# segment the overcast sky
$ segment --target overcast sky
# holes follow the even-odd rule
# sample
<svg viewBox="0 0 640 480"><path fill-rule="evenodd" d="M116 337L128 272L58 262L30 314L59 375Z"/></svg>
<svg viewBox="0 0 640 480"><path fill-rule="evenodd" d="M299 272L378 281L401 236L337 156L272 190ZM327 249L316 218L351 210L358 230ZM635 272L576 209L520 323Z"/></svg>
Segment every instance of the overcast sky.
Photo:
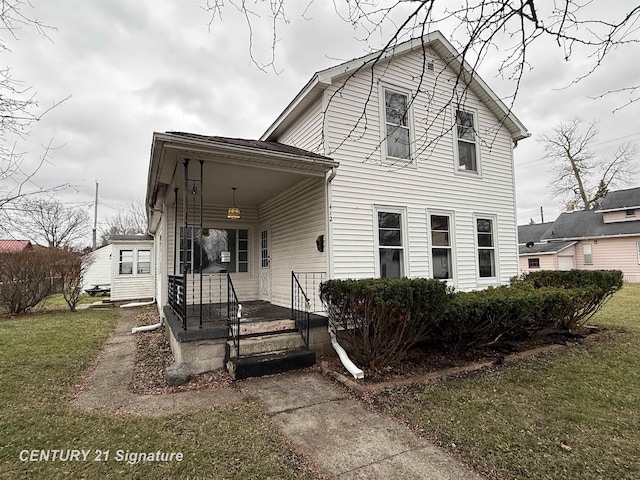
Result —
<svg viewBox="0 0 640 480"><path fill-rule="evenodd" d="M290 2L289 24L281 24L275 58L277 73L272 69L261 71L251 62L246 21L229 7L222 21L216 20L209 26L210 15L201 7L206 0L31 0L34 8L26 13L57 29L49 33L50 40L29 31L18 32L19 40L10 42L11 52L2 53L3 63L11 66L13 76L32 86L42 109L71 95L67 101L47 114L18 149L29 153L27 158L33 162L51 140L56 148L51 161L39 174L36 181L45 187L67 182L76 187L57 196L66 203L93 212L95 181L99 182L99 223L128 202L144 198L152 132L173 130L232 137L258 138L315 72L368 52L368 45L357 39L363 35L337 16L330 0L315 0L303 13L302 2ZM600 121L597 154L609 155L621 141L640 141L640 102L612 114L627 98L614 96L595 101L589 98L624 84L640 83L640 46L614 51L604 66L590 79L568 89L562 89L579 72L584 72L585 64L577 59L565 63L562 52L550 42L528 57L534 69L526 76L513 110L534 137L520 142L516 150L516 181L519 224L540 220L540 207L544 208L545 221L554 220L561 207L549 192L550 169L537 138L561 122L577 117ZM266 62L270 57L268 19L261 19L265 31L255 30L254 53L258 61ZM509 95L512 84L497 78L489 63L479 72L499 96ZM632 9L637 1L604 1L596 2L609 13L615 8ZM374 39L381 45L387 40L384 32ZM637 177L630 186L640 185Z"/></svg>

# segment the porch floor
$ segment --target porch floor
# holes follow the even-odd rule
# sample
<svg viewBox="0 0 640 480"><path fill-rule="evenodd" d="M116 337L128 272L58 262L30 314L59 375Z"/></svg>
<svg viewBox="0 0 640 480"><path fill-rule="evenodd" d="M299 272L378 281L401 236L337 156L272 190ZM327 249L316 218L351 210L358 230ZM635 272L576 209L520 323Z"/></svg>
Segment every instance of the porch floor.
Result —
<svg viewBox="0 0 640 480"><path fill-rule="evenodd" d="M175 337L180 341L191 341L196 340L227 337L228 331L226 321L227 303L202 304L202 329L200 325L200 305L187 305L187 330L182 329L182 323L168 305L164 310ZM291 309L275 305L265 301L249 301L242 302L241 323L264 322L287 319L291 319ZM327 318L320 315L310 314L310 327L327 325Z"/></svg>

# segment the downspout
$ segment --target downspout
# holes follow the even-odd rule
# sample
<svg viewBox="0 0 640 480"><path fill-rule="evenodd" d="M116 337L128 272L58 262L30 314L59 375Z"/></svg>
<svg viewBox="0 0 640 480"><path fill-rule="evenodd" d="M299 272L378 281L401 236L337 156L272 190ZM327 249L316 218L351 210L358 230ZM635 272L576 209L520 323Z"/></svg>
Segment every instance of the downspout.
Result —
<svg viewBox="0 0 640 480"><path fill-rule="evenodd" d="M331 183L337 173L336 167L332 167L331 171L327 172L326 180L327 190L326 188L327 202L326 212L327 224L327 240L325 243L327 246L327 254L328 266L327 270L329 279L333 277L332 260L332 256L333 246L331 230L331 197L330 193ZM351 361L346 352L339 344L336 337L335 332L329 319L328 330L332 345L343 365L352 376L356 379L364 379L364 371L358 367Z"/></svg>

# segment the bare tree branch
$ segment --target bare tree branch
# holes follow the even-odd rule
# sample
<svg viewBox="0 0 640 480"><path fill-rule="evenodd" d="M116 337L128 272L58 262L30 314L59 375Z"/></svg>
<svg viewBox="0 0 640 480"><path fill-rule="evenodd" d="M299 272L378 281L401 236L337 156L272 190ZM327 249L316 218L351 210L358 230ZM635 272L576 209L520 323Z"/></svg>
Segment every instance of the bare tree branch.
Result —
<svg viewBox="0 0 640 480"><path fill-rule="evenodd" d="M593 121L585 126L585 122L576 118L555 128L552 135L543 135L540 140L544 145L545 157L553 162L554 179L551 185L552 192L555 197L572 204L577 208L587 210L595 207L598 201L605 196L610 189L628 185L637 171L633 161L637 154L636 145L629 143L621 144L611 158L597 158L592 148L598 134L597 124Z"/></svg>

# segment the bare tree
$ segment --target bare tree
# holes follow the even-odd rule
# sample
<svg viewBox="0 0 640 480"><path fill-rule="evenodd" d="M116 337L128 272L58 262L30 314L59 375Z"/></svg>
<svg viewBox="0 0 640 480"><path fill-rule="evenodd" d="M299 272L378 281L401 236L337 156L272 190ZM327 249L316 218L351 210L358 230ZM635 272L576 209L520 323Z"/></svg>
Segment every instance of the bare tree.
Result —
<svg viewBox="0 0 640 480"><path fill-rule="evenodd" d="M597 201L603 198L611 188L616 188L627 185L631 182L637 170L633 162L638 150L633 143L620 144L610 158L598 157L593 148L598 133L597 122L586 123L580 119L576 118L567 123L562 123L554 129L552 135L543 135L540 140L544 145L545 157L553 162L554 178L550 188L554 196L581 209L587 210L596 207Z"/></svg>
<svg viewBox="0 0 640 480"><path fill-rule="evenodd" d="M101 245L107 245L109 236L114 235L126 235L145 234L147 231L147 215L145 206L142 201L132 201L127 205L118 209L116 214L107 218L105 227L101 232Z"/></svg>
<svg viewBox="0 0 640 480"><path fill-rule="evenodd" d="M31 88L12 77L11 68L7 65L0 65L0 213L9 204L31 195L58 190L68 186L43 187L35 182L35 175L49 160L52 148L50 144L43 147L44 151L36 162L30 162L26 157L26 152L19 151L15 142L11 142L10 138L22 139L29 134L31 126L62 102L55 102L44 108L40 107ZM49 33L55 29L32 17L29 10L34 7L26 0L3 0L0 5L0 51L6 54L10 53L9 42L17 39L17 33L26 30L32 30L47 38Z"/></svg>
<svg viewBox="0 0 640 480"><path fill-rule="evenodd" d="M90 224L90 218L87 211L79 208L70 208L65 206L57 200L39 198L35 199L25 199L11 211L11 228L24 237L36 242L43 242L49 247L60 248L72 246L87 236Z"/></svg>
<svg viewBox="0 0 640 480"><path fill-rule="evenodd" d="M640 41L640 7L631 3L625 11L616 14L620 9L610 8L604 13L593 8L594 2L571 0L549 2L541 0L461 0L457 2L441 0L353 0L333 3L337 17L352 25L356 31L364 33L362 40L368 50L378 52L371 61L365 63L345 80L344 86L360 72L393 60L390 55L398 44L410 38L423 37L437 29L446 32L459 54L456 58L443 59L446 64L440 72L435 72L437 80L452 64L461 64L454 84L450 83L448 102L420 122L422 130L416 134L416 150L423 151L431 149L453 128L451 119L446 117L452 106L464 106L468 89L480 67L486 64L497 70L496 74L511 81L511 91L503 97L507 111L511 110L518 95L522 79L534 67L530 62L532 47L540 45L546 47L549 40L553 41L562 57L567 61L574 60L586 67L566 84L567 88L579 83L599 69L611 51L637 45ZM276 51L281 26L296 21L289 17L289 10L295 8L294 3L283 0L257 0L253 2L213 0L205 0L203 7L210 15L210 28L225 15L236 12L245 18L249 39L249 57L260 70L271 68L276 71ZM361 138L368 129L367 108L379 101L373 93L375 80L371 74L370 90L362 113L344 141ZM618 109L638 101L640 84L621 85L599 96L618 95ZM258 61L257 49L264 48L264 35L264 28L271 31L267 61ZM420 78L418 87L406 106L407 110L418 94L429 94L426 80ZM307 0L302 17L308 22L306 15L313 8L314 0ZM492 132L488 132L481 141L491 147L493 139ZM390 38L380 49L374 45L375 38ZM332 94L329 103L340 98L344 85ZM427 67L427 53L423 50L424 71ZM506 117L498 120L498 127Z"/></svg>

